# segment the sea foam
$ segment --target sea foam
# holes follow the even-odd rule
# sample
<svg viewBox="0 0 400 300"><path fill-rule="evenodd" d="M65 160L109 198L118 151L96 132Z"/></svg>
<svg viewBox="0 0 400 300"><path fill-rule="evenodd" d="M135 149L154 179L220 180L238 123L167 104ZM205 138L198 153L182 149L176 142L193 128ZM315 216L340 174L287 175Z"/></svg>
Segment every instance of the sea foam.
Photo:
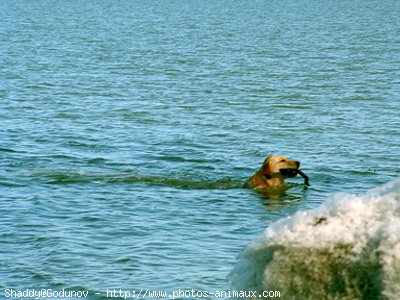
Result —
<svg viewBox="0 0 400 300"><path fill-rule="evenodd" d="M300 211L292 216L280 220L269 226L259 238L249 244L239 257L239 261L230 275L232 286L235 290L247 290L258 291L273 290L281 292L281 299L399 299L400 295L400 178L389 183L372 190L360 196L341 193L335 195L316 208L308 211Z"/></svg>

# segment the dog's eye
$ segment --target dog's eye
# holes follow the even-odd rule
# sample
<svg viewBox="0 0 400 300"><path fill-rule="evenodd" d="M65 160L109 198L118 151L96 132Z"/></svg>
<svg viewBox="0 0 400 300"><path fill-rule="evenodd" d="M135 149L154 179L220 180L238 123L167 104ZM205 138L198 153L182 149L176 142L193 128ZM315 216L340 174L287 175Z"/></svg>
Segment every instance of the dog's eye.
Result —
<svg viewBox="0 0 400 300"><path fill-rule="evenodd" d="M279 162L285 162L285 159L283 159Z"/></svg>

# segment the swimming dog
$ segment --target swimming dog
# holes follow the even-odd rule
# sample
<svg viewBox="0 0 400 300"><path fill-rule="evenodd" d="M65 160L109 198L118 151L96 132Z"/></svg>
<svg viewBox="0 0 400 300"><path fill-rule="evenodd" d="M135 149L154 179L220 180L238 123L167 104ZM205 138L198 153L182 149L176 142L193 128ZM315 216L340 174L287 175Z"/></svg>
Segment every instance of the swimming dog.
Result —
<svg viewBox="0 0 400 300"><path fill-rule="evenodd" d="M308 185L308 178L303 172L299 170L300 162L294 160L290 160L285 156L268 156L259 170L244 184L243 188L250 188L256 190L262 190L281 187L284 186L284 179L287 178L294 177L299 173L305 180L305 184Z"/></svg>

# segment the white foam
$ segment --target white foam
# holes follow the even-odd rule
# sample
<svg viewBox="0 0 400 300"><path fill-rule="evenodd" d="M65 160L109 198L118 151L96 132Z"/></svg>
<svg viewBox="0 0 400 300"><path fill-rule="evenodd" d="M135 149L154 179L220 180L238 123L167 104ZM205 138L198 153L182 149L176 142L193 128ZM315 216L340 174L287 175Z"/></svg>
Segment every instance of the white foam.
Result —
<svg viewBox="0 0 400 300"><path fill-rule="evenodd" d="M233 288L237 290L249 290L261 292L265 290L277 290L281 292L281 299L400 299L400 178L385 185L372 190L361 196L340 193L334 196L315 209L299 212L292 216L278 221L269 226L261 236L251 243L239 257L239 261L230 276Z"/></svg>

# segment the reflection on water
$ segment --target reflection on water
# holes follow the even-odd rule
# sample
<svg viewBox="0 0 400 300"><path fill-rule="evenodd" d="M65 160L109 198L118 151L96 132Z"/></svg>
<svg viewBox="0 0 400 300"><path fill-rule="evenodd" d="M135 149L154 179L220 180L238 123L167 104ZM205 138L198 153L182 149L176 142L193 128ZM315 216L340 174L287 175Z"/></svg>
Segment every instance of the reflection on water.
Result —
<svg viewBox="0 0 400 300"><path fill-rule="evenodd" d="M260 191L262 192L257 192L262 204L267 207L268 211L277 211L293 205L302 200L302 199L306 199L306 196L308 189L306 186L296 184L292 184L285 187L268 190Z"/></svg>

